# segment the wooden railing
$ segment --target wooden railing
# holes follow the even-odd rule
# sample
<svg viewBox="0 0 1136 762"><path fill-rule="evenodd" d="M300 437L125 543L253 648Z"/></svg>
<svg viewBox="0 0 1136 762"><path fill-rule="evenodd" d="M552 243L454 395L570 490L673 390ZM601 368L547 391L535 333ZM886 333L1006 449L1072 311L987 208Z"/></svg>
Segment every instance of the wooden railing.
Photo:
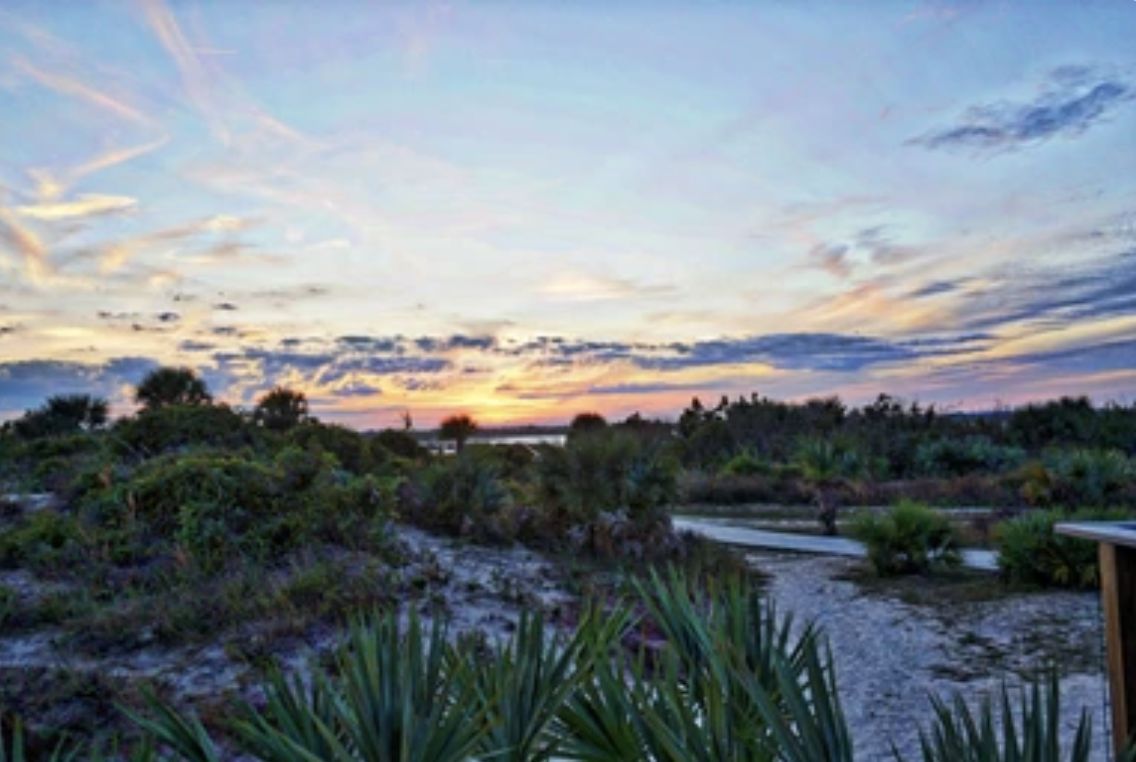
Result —
<svg viewBox="0 0 1136 762"><path fill-rule="evenodd" d="M1104 613L1111 706L1113 744L1118 756L1136 733L1136 523L1087 522L1059 524L1056 528L1057 533L1093 540L1098 543L1102 604Z"/></svg>

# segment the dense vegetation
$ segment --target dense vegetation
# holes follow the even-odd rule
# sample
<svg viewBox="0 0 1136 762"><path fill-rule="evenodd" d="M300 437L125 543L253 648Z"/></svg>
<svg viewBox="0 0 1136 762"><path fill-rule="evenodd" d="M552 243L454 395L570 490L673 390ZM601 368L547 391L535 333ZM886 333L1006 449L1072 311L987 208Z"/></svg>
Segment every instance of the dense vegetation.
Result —
<svg viewBox="0 0 1136 762"><path fill-rule="evenodd" d="M1012 508L994 530L1004 576L1018 585L1093 586L1097 575L1093 546L1054 535L1053 524L1068 517L1127 517L1136 505L1136 408L1094 408L1084 400L1063 400L987 416L951 416L886 398L853 410L832 399L790 404L754 397L705 409L696 399L675 424L634 417L612 424L593 412L574 418L564 446L487 445L469 441L478 424L465 414L448 418L440 434L456 442L456 455L431 455L407 426L367 434L316 420L301 392L275 387L246 412L215 401L201 378L188 369L162 368L139 382L136 413L110 422L106 401L86 395L57 396L0 429L0 492L51 492L51 502L34 510L0 504L0 569L32 573L47 592L30 598L0 584L0 622L6 633L63 632L79 654L216 641L271 668L271 641L345 623L366 612L390 611L430 585L395 573L405 561L393 527L397 521L486 545L525 545L589 562L668 562L701 557L697 542L672 532L668 508L680 500L812 502L826 531L835 532L842 503L894 505L887 513L862 515L852 524L878 574L925 574L958 563L960 540L952 524L925 504L995 504ZM363 753L371 728L351 702L392 699L365 695L356 671L383 663L426 692L399 699L426 704L368 706L392 722L416 721L416 734L447 727L458 705L451 752L516 758L691 759L695 747L709 759L846 759L851 753L832 683L831 662L811 636L788 639L788 624L758 606L749 591L721 588L695 618L697 594L677 578L637 587L631 607L607 603L605 626L588 620L563 644L537 620L527 621L504 651L406 639L390 619L357 628L353 648L306 688L275 681L267 708L245 708L223 738L267 759L297 759L295 743L327 759L413 759L409 752ZM939 723L924 759L950 758L970 725L960 709L939 704ZM173 747L172 727L206 742L198 725L167 711L151 730ZM0 704L36 714L19 683L0 690ZM104 685L83 683L60 690L91 696L109 692ZM382 731L417 740L407 749L434 749L401 725ZM534 705L541 680L560 686ZM644 651L644 630L659 635ZM91 731L82 723L56 730ZM257 640L243 626L258 622Z"/></svg>
<svg viewBox="0 0 1136 762"><path fill-rule="evenodd" d="M888 504L905 497L941 504L1064 506L1136 505L1136 406L1094 407L1086 398L1069 398L986 414L947 414L882 395L874 403L851 409L834 397L791 404L756 396L733 401L723 398L715 408L706 408L696 398L682 414L676 426L685 473L683 483L689 500L709 502L798 502Z"/></svg>

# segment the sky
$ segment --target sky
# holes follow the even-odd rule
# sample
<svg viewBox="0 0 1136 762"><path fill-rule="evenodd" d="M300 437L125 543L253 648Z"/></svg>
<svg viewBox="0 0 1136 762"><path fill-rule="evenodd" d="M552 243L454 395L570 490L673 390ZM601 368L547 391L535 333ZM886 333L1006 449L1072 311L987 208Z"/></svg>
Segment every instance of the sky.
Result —
<svg viewBox="0 0 1136 762"><path fill-rule="evenodd" d="M421 426L460 410L487 424L565 421L578 411L673 416L692 398L762 394L788 400L835 393L856 404L884 392L950 409L980 409L1069 394L1129 404L1136 394L1136 2L544 2L30 2L6 0L0 17L0 419L20 415L50 394L91 392L130 412L132 385L159 363L198 369L219 399L244 407L277 383L304 391L318 416L364 428L397 425L404 410Z"/></svg>

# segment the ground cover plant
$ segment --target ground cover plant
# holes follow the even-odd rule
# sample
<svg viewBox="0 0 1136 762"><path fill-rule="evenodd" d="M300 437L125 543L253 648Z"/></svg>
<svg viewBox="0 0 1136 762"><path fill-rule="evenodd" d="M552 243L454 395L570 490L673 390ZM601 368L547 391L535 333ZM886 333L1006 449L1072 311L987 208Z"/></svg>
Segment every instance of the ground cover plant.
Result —
<svg viewBox="0 0 1136 762"><path fill-rule="evenodd" d="M675 571L637 579L631 598L588 609L571 632L557 631L538 615L523 617L509 641L480 645L449 639L443 618L424 625L413 613L404 626L391 614L358 619L333 663L292 678L276 672L265 685L262 702L238 702L208 729L197 715L152 698L144 711L130 713L143 734L128 751L132 760L222 760L238 754L272 762L386 760L393 762L489 759L529 760L568 759L619 762L627 760L845 762L857 759L836 685L836 666L818 630L794 628L791 618L763 604L759 592L739 579L722 579L704 589ZM1059 683L1053 671L1041 681L981 702L977 713L960 697L931 699L934 718L922 733L920 758L925 762L968 760L998 762L1086 762L1092 749L1092 727L1088 712L1082 712L1070 747L1061 748ZM94 746L57 745L56 758L99 758ZM15 722L2 758L23 759L23 734ZM626 635L646 628L657 634L628 649Z"/></svg>

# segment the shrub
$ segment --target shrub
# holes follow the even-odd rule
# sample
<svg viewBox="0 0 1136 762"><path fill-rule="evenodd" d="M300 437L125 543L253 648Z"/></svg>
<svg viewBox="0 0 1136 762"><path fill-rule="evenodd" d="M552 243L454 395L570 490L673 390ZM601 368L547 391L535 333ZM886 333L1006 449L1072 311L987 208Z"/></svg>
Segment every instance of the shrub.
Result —
<svg viewBox="0 0 1136 762"><path fill-rule="evenodd" d="M334 456L318 451L306 451L294 446L281 450L272 462L251 456L213 451L164 456L147 461L126 481L88 495L83 510L100 529L100 539L107 543L114 559L131 560L136 553L153 556L171 552L183 554L204 570L217 570L231 557L244 556L261 560L276 558L292 548L316 542L333 542L357 548L382 540L388 504L378 484L369 478L355 478L336 469Z"/></svg>
<svg viewBox="0 0 1136 762"><path fill-rule="evenodd" d="M39 409L27 412L24 416L13 423L14 432L22 437L29 439L94 430L103 427L107 422L108 404L105 399L76 394L51 396Z"/></svg>
<svg viewBox="0 0 1136 762"><path fill-rule="evenodd" d="M255 445L259 442L259 435L255 428L237 413L223 405L165 405L143 410L136 416L119 420L111 430L111 441L118 451L128 455L151 456L195 446L206 446L236 448Z"/></svg>
<svg viewBox="0 0 1136 762"><path fill-rule="evenodd" d="M368 441L362 434L344 426L314 422L309 422L292 428L288 433L287 441L302 448L330 453L335 456L341 466L352 473L359 474L367 472L373 465Z"/></svg>
<svg viewBox="0 0 1136 762"><path fill-rule="evenodd" d="M667 454L664 441L638 435L632 431L617 427L576 434L563 448L543 447L538 465L538 478L542 495L550 508L561 513L573 524L592 520L600 513L626 509L634 522L649 522L658 518L661 507L673 502L677 494L676 465Z"/></svg>
<svg viewBox="0 0 1136 762"><path fill-rule="evenodd" d="M769 503L792 504L804 504L813 500L813 494L797 476L782 476L782 469L774 469L773 474L768 476L747 476L725 475L706 477L688 472L682 476L680 483L683 502L715 504Z"/></svg>
<svg viewBox="0 0 1136 762"><path fill-rule="evenodd" d="M749 452L742 452L732 458L719 470L719 474L727 476L748 476L767 475L773 472L772 466Z"/></svg>
<svg viewBox="0 0 1136 762"><path fill-rule="evenodd" d="M806 438L799 443L795 457L795 463L800 467L805 478L815 483L825 483L861 477L866 471L867 465L863 457L858 451L844 442L817 438Z"/></svg>
<svg viewBox="0 0 1136 762"><path fill-rule="evenodd" d="M1131 460L1121 452L1113 450L1100 450L1078 449L1052 455L1047 464L1053 476L1054 486L1053 498L1056 502L1066 505L1077 506L1110 504L1136 477L1136 467Z"/></svg>
<svg viewBox="0 0 1136 762"><path fill-rule="evenodd" d="M995 539L999 549L998 563L1003 575L1012 582L1032 585L1083 588L1091 588L1099 585L1099 570L1096 545L1090 541L1058 534L1053 530L1056 523L1068 521L1114 521L1132 517L1130 513L1119 510L1086 510L1071 512L1059 510L1039 511L1035 510L1001 524L995 530Z"/></svg>
<svg viewBox="0 0 1136 762"><path fill-rule="evenodd" d="M853 536L866 544L869 562L880 576L928 572L936 567L957 565L961 560L955 533L947 518L924 505L904 500L883 516L868 514L860 516L853 524Z"/></svg>
<svg viewBox="0 0 1136 762"><path fill-rule="evenodd" d="M972 436L962 439L948 438L925 442L918 446L915 456L915 466L918 474L929 476L961 476L975 472L1002 473L1018 467L1024 462L1026 455L1024 450L1017 447L996 445L987 437Z"/></svg>
<svg viewBox="0 0 1136 762"><path fill-rule="evenodd" d="M420 445L415 437L406 431L393 429L386 429L373 436L372 451L376 445L388 452L401 457L413 460L424 458L429 452Z"/></svg>
<svg viewBox="0 0 1136 762"><path fill-rule="evenodd" d="M500 478L498 468L489 460L478 458L466 451L457 457L433 465L423 470L416 480L420 502L416 505L405 505L404 517L421 525L453 534L475 534L479 539L495 541L512 541L513 530L505 513L512 504L512 497L507 486Z"/></svg>
<svg viewBox="0 0 1136 762"><path fill-rule="evenodd" d="M39 566L51 567L62 565L65 558L76 554L80 538L79 527L74 518L50 509L43 509L26 516L17 526L0 533L0 567Z"/></svg>

